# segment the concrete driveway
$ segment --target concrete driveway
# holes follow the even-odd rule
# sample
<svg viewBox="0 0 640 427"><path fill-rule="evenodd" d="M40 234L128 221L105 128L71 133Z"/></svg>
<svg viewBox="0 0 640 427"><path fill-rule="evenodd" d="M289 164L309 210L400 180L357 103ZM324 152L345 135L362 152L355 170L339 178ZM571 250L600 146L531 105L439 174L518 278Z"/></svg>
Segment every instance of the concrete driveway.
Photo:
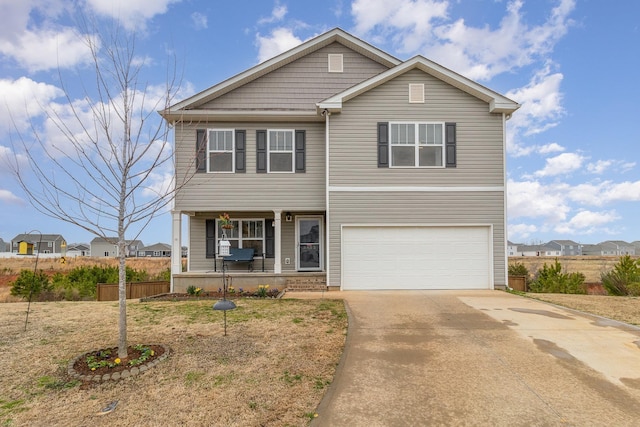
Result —
<svg viewBox="0 0 640 427"><path fill-rule="evenodd" d="M499 291L361 291L325 293L324 297L345 298L349 309L349 330L346 348L335 379L320 405L311 426L418 426L451 425L512 426L640 426L640 329L628 325L584 314Z"/></svg>

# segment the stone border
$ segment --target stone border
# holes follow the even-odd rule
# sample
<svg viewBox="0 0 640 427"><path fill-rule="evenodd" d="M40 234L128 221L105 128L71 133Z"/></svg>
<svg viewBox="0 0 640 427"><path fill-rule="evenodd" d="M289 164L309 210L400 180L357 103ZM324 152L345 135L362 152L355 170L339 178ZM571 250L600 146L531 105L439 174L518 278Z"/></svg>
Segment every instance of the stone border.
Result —
<svg viewBox="0 0 640 427"><path fill-rule="evenodd" d="M171 349L167 346L163 344L144 344L148 346L159 346L164 348L164 353L151 361L135 366L129 367L123 371L98 375L80 375L74 368L75 363L79 360L86 357L90 354L100 350L100 349L87 352L73 359L69 362L67 372L72 377L87 382L93 382L97 383L111 380L115 381L135 376L144 372L145 372L167 358L170 355Z"/></svg>

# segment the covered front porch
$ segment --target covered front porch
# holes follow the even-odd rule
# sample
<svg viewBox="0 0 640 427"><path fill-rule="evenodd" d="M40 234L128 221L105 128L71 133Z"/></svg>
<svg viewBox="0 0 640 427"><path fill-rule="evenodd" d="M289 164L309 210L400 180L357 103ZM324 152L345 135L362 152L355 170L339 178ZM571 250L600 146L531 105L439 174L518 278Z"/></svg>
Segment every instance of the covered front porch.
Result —
<svg viewBox="0 0 640 427"><path fill-rule="evenodd" d="M217 211L195 212L173 211L172 262L172 292L184 292L191 285L209 291L215 291L222 287L223 279L222 267L225 266L225 274L231 278L227 285L251 291L259 285L268 285L282 289L294 286L326 286L325 211L290 211L285 209L269 211ZM232 257L221 257L219 247L224 236L230 244L232 252L249 253L249 257L232 261ZM186 231L185 240L188 244L188 255L185 272L182 267L181 252L183 227ZM228 214L228 221L221 220L223 214ZM231 228L223 227L228 222Z"/></svg>

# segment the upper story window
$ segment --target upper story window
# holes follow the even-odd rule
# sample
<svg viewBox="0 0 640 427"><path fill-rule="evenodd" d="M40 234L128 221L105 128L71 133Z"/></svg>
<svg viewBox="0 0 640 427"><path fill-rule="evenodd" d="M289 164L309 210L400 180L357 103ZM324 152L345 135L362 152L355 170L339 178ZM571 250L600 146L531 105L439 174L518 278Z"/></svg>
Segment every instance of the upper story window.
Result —
<svg viewBox="0 0 640 427"><path fill-rule="evenodd" d="M389 139L390 161L390 167L444 167L445 150L444 123L389 123L389 129L390 135Z"/></svg>
<svg viewBox="0 0 640 427"><path fill-rule="evenodd" d="M207 155L208 161L208 172L234 172L234 131L230 129L210 129L208 133Z"/></svg>
<svg viewBox="0 0 640 427"><path fill-rule="evenodd" d="M294 172L294 130L268 130L268 172Z"/></svg>

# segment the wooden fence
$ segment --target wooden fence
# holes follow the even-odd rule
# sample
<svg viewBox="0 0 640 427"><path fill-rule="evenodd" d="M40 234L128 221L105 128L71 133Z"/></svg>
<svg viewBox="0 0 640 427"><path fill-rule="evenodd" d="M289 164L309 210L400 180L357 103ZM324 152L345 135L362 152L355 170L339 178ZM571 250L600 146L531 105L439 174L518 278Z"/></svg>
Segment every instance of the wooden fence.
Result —
<svg viewBox="0 0 640 427"><path fill-rule="evenodd" d="M170 292L170 283L166 281L154 281L152 282L135 282L126 284L126 299L136 299ZM97 286L97 301L116 301L119 299L118 290L118 284L108 283L110 284L100 283Z"/></svg>
<svg viewBox="0 0 640 427"><path fill-rule="evenodd" d="M524 276L508 276L508 284L511 289L513 289L517 291L527 292L528 291L526 281L526 277Z"/></svg>

